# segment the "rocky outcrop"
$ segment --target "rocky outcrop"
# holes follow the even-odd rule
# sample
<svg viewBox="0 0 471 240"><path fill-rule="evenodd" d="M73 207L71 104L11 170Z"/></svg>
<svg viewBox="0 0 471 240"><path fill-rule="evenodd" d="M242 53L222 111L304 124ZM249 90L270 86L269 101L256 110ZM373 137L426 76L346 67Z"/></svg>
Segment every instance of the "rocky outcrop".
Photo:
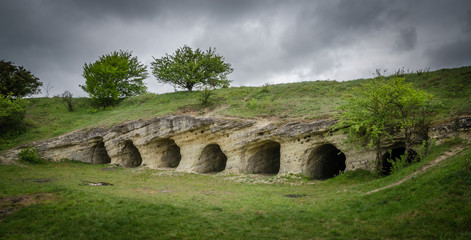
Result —
<svg viewBox="0 0 471 240"><path fill-rule="evenodd" d="M347 171L360 168L372 170L375 166L371 163L375 156L373 151L353 149L345 145L345 135L329 133L329 129L336 122L328 120L309 122L273 123L265 121L246 120L242 119L180 116L171 116L142 121L135 121L105 129L100 128L73 132L59 137L30 144L39 149L42 156L53 161L58 161L64 158L79 161L93 163L110 163L129 167L146 166L150 168L173 168L177 171L203 173L213 172L238 173L303 173L314 178L327 178L341 171ZM434 129L434 135L449 137L458 132L469 133L471 118L463 118L452 124ZM400 138L395 142L384 146L385 151L400 146ZM14 158L23 146L12 150L8 153L7 158Z"/></svg>

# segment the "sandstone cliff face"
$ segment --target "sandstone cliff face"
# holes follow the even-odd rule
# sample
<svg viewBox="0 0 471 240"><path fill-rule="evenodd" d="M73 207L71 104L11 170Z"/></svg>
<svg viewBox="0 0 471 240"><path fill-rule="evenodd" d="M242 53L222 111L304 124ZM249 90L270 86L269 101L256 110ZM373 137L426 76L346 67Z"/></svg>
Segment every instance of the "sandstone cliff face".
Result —
<svg viewBox="0 0 471 240"><path fill-rule="evenodd" d="M329 133L329 129L335 122L327 120L307 123L295 122L284 124L274 124L267 121L215 118L200 118L185 116L173 116L153 119L146 121L135 121L105 129L100 128L73 132L59 137L30 144L39 149L42 157L55 161L66 159L92 163L110 163L128 167L146 166L150 168L173 168L177 171L202 173L215 172L236 173L302 173L311 177L321 179L331 177L339 172L357 169L373 169L374 152L366 150L359 151L345 145L345 135ZM448 126L437 127L433 133L434 137L449 137L458 134L469 134L471 118L463 118ZM401 145L399 138L396 141L384 146L385 152ZM15 158L22 147L7 152L7 158Z"/></svg>

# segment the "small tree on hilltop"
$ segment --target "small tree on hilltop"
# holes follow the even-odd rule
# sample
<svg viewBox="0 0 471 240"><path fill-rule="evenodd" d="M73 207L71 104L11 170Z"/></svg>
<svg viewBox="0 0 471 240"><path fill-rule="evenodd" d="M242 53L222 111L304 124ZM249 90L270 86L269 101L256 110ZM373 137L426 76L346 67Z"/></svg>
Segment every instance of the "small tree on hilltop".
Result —
<svg viewBox="0 0 471 240"><path fill-rule="evenodd" d="M87 92L95 103L105 108L116 104L119 98L123 98L140 94L147 92L143 80L148 77L146 66L140 63L136 57L132 57L131 52L120 50L119 52L115 51L109 54L103 55L94 63L85 64L83 68L83 76L86 80L86 84L80 87L86 92Z"/></svg>
<svg viewBox="0 0 471 240"><path fill-rule="evenodd" d="M227 75L233 71L230 64L224 62L224 58L218 54L214 48L209 48L205 53L199 49L194 50L186 45L181 48L177 49L173 55L166 54L165 56L159 59L154 58L154 62L152 62L153 75L156 77L159 82L172 84L173 86L183 88L191 91L196 87L208 87L213 89L220 87L226 86L231 82L227 79Z"/></svg>
<svg viewBox="0 0 471 240"><path fill-rule="evenodd" d="M39 81L39 78L35 77L32 73L21 66L16 66L11 62L0 60L0 93L4 97L9 96L13 99L21 98L27 96L39 93L41 92L40 87L42 86L42 82Z"/></svg>

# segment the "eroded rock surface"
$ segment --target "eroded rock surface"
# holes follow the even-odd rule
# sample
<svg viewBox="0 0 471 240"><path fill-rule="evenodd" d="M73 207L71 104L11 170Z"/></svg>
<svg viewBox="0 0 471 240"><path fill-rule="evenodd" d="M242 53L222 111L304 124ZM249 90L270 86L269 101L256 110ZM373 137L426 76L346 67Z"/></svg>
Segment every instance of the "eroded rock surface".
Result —
<svg viewBox="0 0 471 240"><path fill-rule="evenodd" d="M339 171L347 171L360 168L372 170L375 166L371 162L375 157L374 151L365 150L359 151L345 145L346 136L329 132L331 126L335 124L335 121L326 120L310 122L273 123L266 121L261 121L226 118L177 116L171 116L142 121L135 121L105 129L101 128L77 131L59 137L29 144L39 149L42 157L55 161L66 159L92 163L110 163L128 167L146 166L150 168L175 168L175 171L205 173L215 172L236 173L302 173L310 177L323 179ZM469 136L471 125L471 117L462 117L447 125L437 126L431 135L436 138L448 138L458 134ZM6 152L5 159L13 159L24 146ZM400 138L384 146L385 151L397 145Z"/></svg>

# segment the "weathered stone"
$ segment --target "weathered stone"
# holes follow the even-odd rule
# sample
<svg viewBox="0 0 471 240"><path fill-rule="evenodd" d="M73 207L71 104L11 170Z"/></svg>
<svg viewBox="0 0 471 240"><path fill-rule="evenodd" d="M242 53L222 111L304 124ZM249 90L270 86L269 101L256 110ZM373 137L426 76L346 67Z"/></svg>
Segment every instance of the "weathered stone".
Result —
<svg viewBox="0 0 471 240"><path fill-rule="evenodd" d="M114 126L108 129L99 128L77 131L54 138L25 145L8 151L2 159L6 162L15 158L22 148L29 146L37 147L42 157L54 161L58 161L65 158L78 161L93 163L110 163L129 167L146 166L150 168L175 168L176 171L205 173L222 171L226 173L299 173L315 178L326 178L338 171L361 169L374 170L375 151L349 147L345 144L346 136L335 132L329 132L335 121L327 120L308 122L273 123L266 120L261 121L227 118L176 116L170 116L143 121L135 121ZM455 136L464 136L468 139L471 126L471 117L463 117L434 128L431 135L435 138L441 140ZM384 145L384 151L391 149L403 140L399 134L394 140Z"/></svg>

